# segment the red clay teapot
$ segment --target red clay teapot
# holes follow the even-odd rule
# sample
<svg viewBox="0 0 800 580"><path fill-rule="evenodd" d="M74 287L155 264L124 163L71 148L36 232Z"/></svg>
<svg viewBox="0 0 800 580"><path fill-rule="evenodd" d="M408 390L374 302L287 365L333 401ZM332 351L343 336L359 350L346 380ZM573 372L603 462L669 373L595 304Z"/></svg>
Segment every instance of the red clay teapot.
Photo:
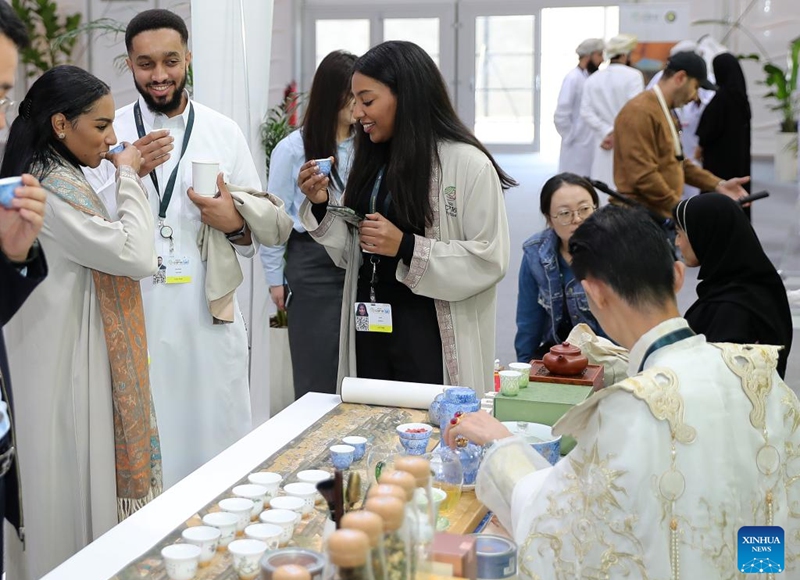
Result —
<svg viewBox="0 0 800 580"><path fill-rule="evenodd" d="M584 355L578 347L571 345L567 342L553 346L548 353L543 356L543 364L550 373L563 376L572 376L581 374L588 365L588 358Z"/></svg>

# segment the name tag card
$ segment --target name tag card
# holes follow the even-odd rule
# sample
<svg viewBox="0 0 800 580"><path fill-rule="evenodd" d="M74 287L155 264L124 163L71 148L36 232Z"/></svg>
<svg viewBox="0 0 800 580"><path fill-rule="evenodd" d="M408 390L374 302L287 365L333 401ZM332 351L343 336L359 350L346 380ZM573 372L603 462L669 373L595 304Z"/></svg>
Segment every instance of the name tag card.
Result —
<svg viewBox="0 0 800 580"><path fill-rule="evenodd" d="M356 303L354 306L356 331L361 332L375 332L392 333L392 308L390 304L378 303Z"/></svg>

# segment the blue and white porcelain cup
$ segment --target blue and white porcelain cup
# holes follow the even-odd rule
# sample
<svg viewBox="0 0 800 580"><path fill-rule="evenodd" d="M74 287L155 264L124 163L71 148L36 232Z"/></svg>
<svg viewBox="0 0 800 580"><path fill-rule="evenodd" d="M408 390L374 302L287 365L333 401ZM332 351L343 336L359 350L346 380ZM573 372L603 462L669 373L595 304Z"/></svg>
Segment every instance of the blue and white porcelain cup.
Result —
<svg viewBox="0 0 800 580"><path fill-rule="evenodd" d="M340 470L344 470L350 467L354 459L355 448L350 445L334 445L330 447L330 453L332 462L335 468Z"/></svg>
<svg viewBox="0 0 800 580"><path fill-rule="evenodd" d="M15 189L22 185L21 177L12 177L14 176L0 179L0 205L9 209L12 207L11 203L15 196Z"/></svg>
<svg viewBox="0 0 800 580"><path fill-rule="evenodd" d="M332 162L330 158L325 158L323 159L315 159L314 162L316 163L319 173L325 176L331 175L330 174L332 166Z"/></svg>
<svg viewBox="0 0 800 580"><path fill-rule="evenodd" d="M360 436L349 436L342 439L342 440L345 445L349 445L354 447L354 460L357 461L361 459L366 453L367 438Z"/></svg>

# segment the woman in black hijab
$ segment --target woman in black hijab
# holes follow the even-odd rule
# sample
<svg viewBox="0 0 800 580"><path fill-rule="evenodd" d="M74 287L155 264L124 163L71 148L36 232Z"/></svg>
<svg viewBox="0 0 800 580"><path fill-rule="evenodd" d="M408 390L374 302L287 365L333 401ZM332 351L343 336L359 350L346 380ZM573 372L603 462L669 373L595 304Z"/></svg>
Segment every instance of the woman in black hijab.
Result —
<svg viewBox="0 0 800 580"><path fill-rule="evenodd" d="M680 202L674 211L677 228L676 243L687 266L700 267L697 290L698 299L686 312L685 317L692 329L705 335L710 342L754 343L784 346L778 361L778 372L783 379L792 340L792 320L785 287L779 275L764 252L756 234L739 205L727 196L715 193L706 193Z"/></svg>
<svg viewBox="0 0 800 580"><path fill-rule="evenodd" d="M723 53L713 59L713 68L718 90L703 112L696 133L698 137L703 168L723 179L751 174L751 110L747 94L745 77L737 58L730 53ZM742 186L750 193L749 183ZM749 218L750 212L748 207L745 212Z"/></svg>

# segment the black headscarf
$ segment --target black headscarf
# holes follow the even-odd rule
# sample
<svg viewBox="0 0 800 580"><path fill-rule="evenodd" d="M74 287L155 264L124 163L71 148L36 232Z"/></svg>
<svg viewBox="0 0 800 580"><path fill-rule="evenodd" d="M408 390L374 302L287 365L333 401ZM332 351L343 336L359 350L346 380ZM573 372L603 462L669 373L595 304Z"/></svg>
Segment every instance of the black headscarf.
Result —
<svg viewBox="0 0 800 580"><path fill-rule="evenodd" d="M685 317L693 329L704 334L712 342L759 343L785 346L779 356L778 372L783 377L792 340L792 320L785 287L775 268L766 255L755 232L739 205L727 196L716 193L706 193L680 202L674 212L678 227L685 232L700 265L697 290L698 299L686 312Z"/></svg>
<svg viewBox="0 0 800 580"><path fill-rule="evenodd" d="M746 111L747 118L751 119L751 110L747 95L746 82L741 66L737 58L732 53L723 53L714 58L713 63L713 68L718 89L716 95L731 101L732 105L741 111Z"/></svg>

